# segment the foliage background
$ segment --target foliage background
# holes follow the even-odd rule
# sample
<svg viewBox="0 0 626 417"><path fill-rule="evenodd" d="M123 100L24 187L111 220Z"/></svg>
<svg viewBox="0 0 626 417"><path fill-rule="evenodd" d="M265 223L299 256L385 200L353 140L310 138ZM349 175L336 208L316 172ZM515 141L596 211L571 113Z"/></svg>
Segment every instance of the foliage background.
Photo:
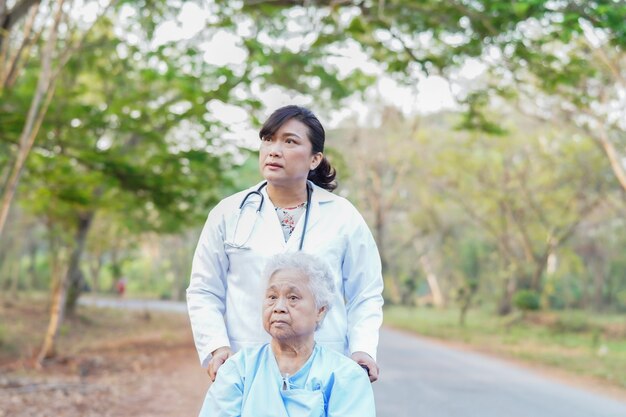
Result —
<svg viewBox="0 0 626 417"><path fill-rule="evenodd" d="M0 1L2 88L0 92L0 181L3 213L8 213L0 233L0 289L11 294L39 291L51 292L51 333L57 332L63 309L70 315L81 292L112 293L119 278L127 279L129 296L183 299L196 240L208 211L220 198L259 181L254 145L254 131L274 108L268 105L268 94L277 103L294 102L312 107L328 128L327 153L339 171L340 193L355 203L366 217L375 236L383 259L387 303L412 307L422 305L458 310L460 324L476 306L493 316L509 316L537 309L544 311L575 310L623 314L626 310L626 174L626 30L626 5L617 1L355 1L308 1L176 2L155 1L73 2ZM383 78L416 91L429 77L445 78L456 100L455 106L435 113L390 103L381 87ZM246 59L216 65L210 41L231 38ZM205 19L192 36L161 39L164 28L185 28L189 11L201 10ZM245 115L239 125L229 123L217 109L225 107ZM477 76L466 78L469 63L481 69ZM361 58L361 65L346 66L352 53Z"/></svg>

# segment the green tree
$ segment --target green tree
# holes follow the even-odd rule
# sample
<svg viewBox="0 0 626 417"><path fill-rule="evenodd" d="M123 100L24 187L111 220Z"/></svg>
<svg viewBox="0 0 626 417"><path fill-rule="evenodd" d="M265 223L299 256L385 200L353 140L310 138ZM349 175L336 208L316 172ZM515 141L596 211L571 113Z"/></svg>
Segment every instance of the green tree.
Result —
<svg viewBox="0 0 626 417"><path fill-rule="evenodd" d="M543 281L549 257L571 237L582 222L605 202L612 186L601 166L600 156L588 138L580 136L574 142L567 130L558 131L534 126L528 120L524 132L514 132L507 136L495 137L473 134L457 138L455 147L450 147L438 156L439 190L462 208L472 221L489 237L498 250L500 264L505 276L500 311L504 313L510 312L512 296L518 288L527 288L541 294L543 288ZM568 164L562 161L577 161ZM581 171L580 166L588 167Z"/></svg>
<svg viewBox="0 0 626 417"><path fill-rule="evenodd" d="M89 32L91 26L82 27L72 24L71 9L65 6L65 0L58 0L42 6L39 1L24 0L16 2L10 10L5 1L0 2L0 99L11 98L19 78L35 57L40 58L35 75L37 82L27 99L28 106L24 113L26 116L17 130L19 137L14 141L16 148L4 169L6 178L2 184L0 203L0 236L4 228L15 193L28 157L31 151L55 92L56 82L64 67L72 56L81 46L83 39ZM5 105L0 108L1 114L7 111L9 118L12 112L18 110L9 105ZM95 19L96 23L112 3L108 3ZM59 31L61 22L67 22L65 30ZM0 137L4 142L8 138ZM32 51L33 46L38 47Z"/></svg>
<svg viewBox="0 0 626 417"><path fill-rule="evenodd" d="M418 126L414 125L413 130L407 129L407 124L400 112L392 107L386 107L379 115L382 121L379 128L353 126L333 132L330 142L345 154L351 155L347 162L351 177L341 189L349 195L365 213L373 230L374 235L381 258L383 274L389 277L389 297L392 302L398 303L402 297L402 285L391 261L394 256L388 234L399 210L403 188L406 184L404 180L412 165L411 154L416 151L411 142Z"/></svg>
<svg viewBox="0 0 626 417"><path fill-rule="evenodd" d="M53 353L54 341L63 318L63 305L71 312L84 285L81 263L91 227L96 216L121 220L124 229L137 234L151 230L161 233L173 233L200 221L228 185L229 177L224 174L234 166L228 144L219 137L229 129L208 110L212 101L234 104L244 109L254 118L262 105L252 91L259 86L281 83L288 88L301 88L335 100L353 92L335 80L336 72L327 71L320 65L313 65L286 47L263 55L261 45L253 36L243 42L250 56L239 68L211 65L198 52L198 45L206 36L224 30L235 30L235 25L228 21L219 21L193 40L152 47L155 23L164 16L175 16L170 7L147 14L141 12L141 4L133 3L141 24L116 22L119 11L99 20L83 41L82 53L69 59L56 80L56 96L45 113L41 113L41 137L29 159L21 189L22 203L35 213L50 219L50 234L60 233L57 246L63 255L55 257L53 305L49 330L39 358L43 359ZM19 127L24 121L20 108L29 102L40 69L36 65L26 69L3 105L12 111L0 115L8 133L3 139L6 143L18 144ZM304 79L319 73L321 82L312 88ZM131 42L128 34L133 32L142 42Z"/></svg>
<svg viewBox="0 0 626 417"><path fill-rule="evenodd" d="M341 192L353 197L373 226L377 224L376 208L384 204L385 239L381 245L388 259L386 274L388 287L396 287L398 292L394 301L409 300L402 291L414 292L420 285L416 281L430 276L437 286L428 281L431 289L439 287L444 298L455 297L463 290L462 304L466 312L481 291L486 299L500 299L500 312L510 312L513 294L519 289L531 289L537 293L551 293L553 287L545 288L548 277L555 273L549 266L550 257L567 261L560 251L573 240L586 222L605 213L615 194L615 182L603 162L602 154L591 139L566 126L552 126L521 115L513 109L503 106L499 118L507 121L505 135L491 135L454 129L465 117L461 114L443 114L405 119L390 110L377 112L384 116L379 127L347 127L332 133L340 149L349 150L348 167L357 174L343 180ZM355 146L355 138L364 139ZM577 276L576 281L581 282L584 276ZM524 130L517 130L516 125L524 126Z"/></svg>
<svg viewBox="0 0 626 417"><path fill-rule="evenodd" d="M519 0L508 2L489 0L414 1L402 0L389 2L361 1L278 2L262 1L244 2L227 9L229 17L240 13L255 17L270 26L280 28L282 36L302 36L305 32L312 43L325 45L328 54L356 40L366 54L381 64L386 72L407 83L414 83L425 74L439 74L453 79L467 59L476 59L486 67L487 79L460 88L459 99L466 107L466 128L495 132L501 131L499 124L488 118L488 107L496 96L514 100L528 113L551 119L561 114L593 138L603 150L608 164L622 188L626 190L626 172L621 151L626 135L624 92L626 88L626 37L624 29L626 6L622 1L604 0L583 1ZM294 14L307 15L308 22L298 26L285 24Z"/></svg>

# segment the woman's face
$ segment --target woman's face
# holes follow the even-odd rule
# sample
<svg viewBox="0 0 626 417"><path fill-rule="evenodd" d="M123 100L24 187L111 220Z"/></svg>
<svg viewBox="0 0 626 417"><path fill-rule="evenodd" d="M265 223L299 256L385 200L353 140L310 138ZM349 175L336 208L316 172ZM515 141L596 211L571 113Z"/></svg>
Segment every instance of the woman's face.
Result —
<svg viewBox="0 0 626 417"><path fill-rule="evenodd" d="M308 285L308 278L302 271L295 269L284 269L274 273L268 282L263 305L263 324L266 331L275 339L281 342L304 342L308 340L313 341L313 335L318 324L321 320L326 309L325 307L317 309L314 297Z"/></svg>
<svg viewBox="0 0 626 417"><path fill-rule="evenodd" d="M296 119L289 119L272 135L261 139L259 159L259 165L261 173L266 180L273 185L280 186L300 185L306 181L310 170L315 169L319 164L322 158L322 153L312 153L312 145L309 139L307 126Z"/></svg>

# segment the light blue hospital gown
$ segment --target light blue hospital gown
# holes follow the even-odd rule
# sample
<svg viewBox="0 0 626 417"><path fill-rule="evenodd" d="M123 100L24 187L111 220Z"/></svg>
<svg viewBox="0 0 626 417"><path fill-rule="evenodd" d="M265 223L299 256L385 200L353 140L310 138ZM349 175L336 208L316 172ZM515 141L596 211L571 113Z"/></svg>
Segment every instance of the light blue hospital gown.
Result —
<svg viewBox="0 0 626 417"><path fill-rule="evenodd" d="M373 392L366 372L355 362L337 352L316 345L309 359L298 372L287 378L282 377L269 343L257 348L245 349L235 354L220 367L216 380L209 389L200 413L200 417L353 417L375 417L375 409Z"/></svg>

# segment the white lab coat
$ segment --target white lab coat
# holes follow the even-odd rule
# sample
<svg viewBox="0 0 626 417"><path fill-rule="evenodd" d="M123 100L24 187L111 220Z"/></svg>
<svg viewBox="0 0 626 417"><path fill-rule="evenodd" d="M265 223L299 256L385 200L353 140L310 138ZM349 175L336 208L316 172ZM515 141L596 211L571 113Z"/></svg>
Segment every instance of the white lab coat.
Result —
<svg viewBox="0 0 626 417"><path fill-rule="evenodd" d="M222 346L229 346L235 351L248 347L258 346L271 340L262 325L261 317L263 296L266 285L261 276L267 260L274 254L298 251L304 220L303 213L287 243L274 208L265 188L261 191L265 198L262 210L256 214L260 197L251 196L241 214L237 231L237 236L233 236L239 214L239 206L247 192L258 189L258 185L225 198L210 212L198 242L193 261L190 284L187 290L187 303L194 339L202 366L207 366L212 351ZM332 306L314 339L322 345L346 354L362 350L376 359L379 328L382 322L383 284L380 259L375 242L370 231L362 217L350 202L313 184L309 218L303 251L319 256L329 264L334 274L337 289ZM246 244L247 249L240 249L229 246L224 241Z"/></svg>

